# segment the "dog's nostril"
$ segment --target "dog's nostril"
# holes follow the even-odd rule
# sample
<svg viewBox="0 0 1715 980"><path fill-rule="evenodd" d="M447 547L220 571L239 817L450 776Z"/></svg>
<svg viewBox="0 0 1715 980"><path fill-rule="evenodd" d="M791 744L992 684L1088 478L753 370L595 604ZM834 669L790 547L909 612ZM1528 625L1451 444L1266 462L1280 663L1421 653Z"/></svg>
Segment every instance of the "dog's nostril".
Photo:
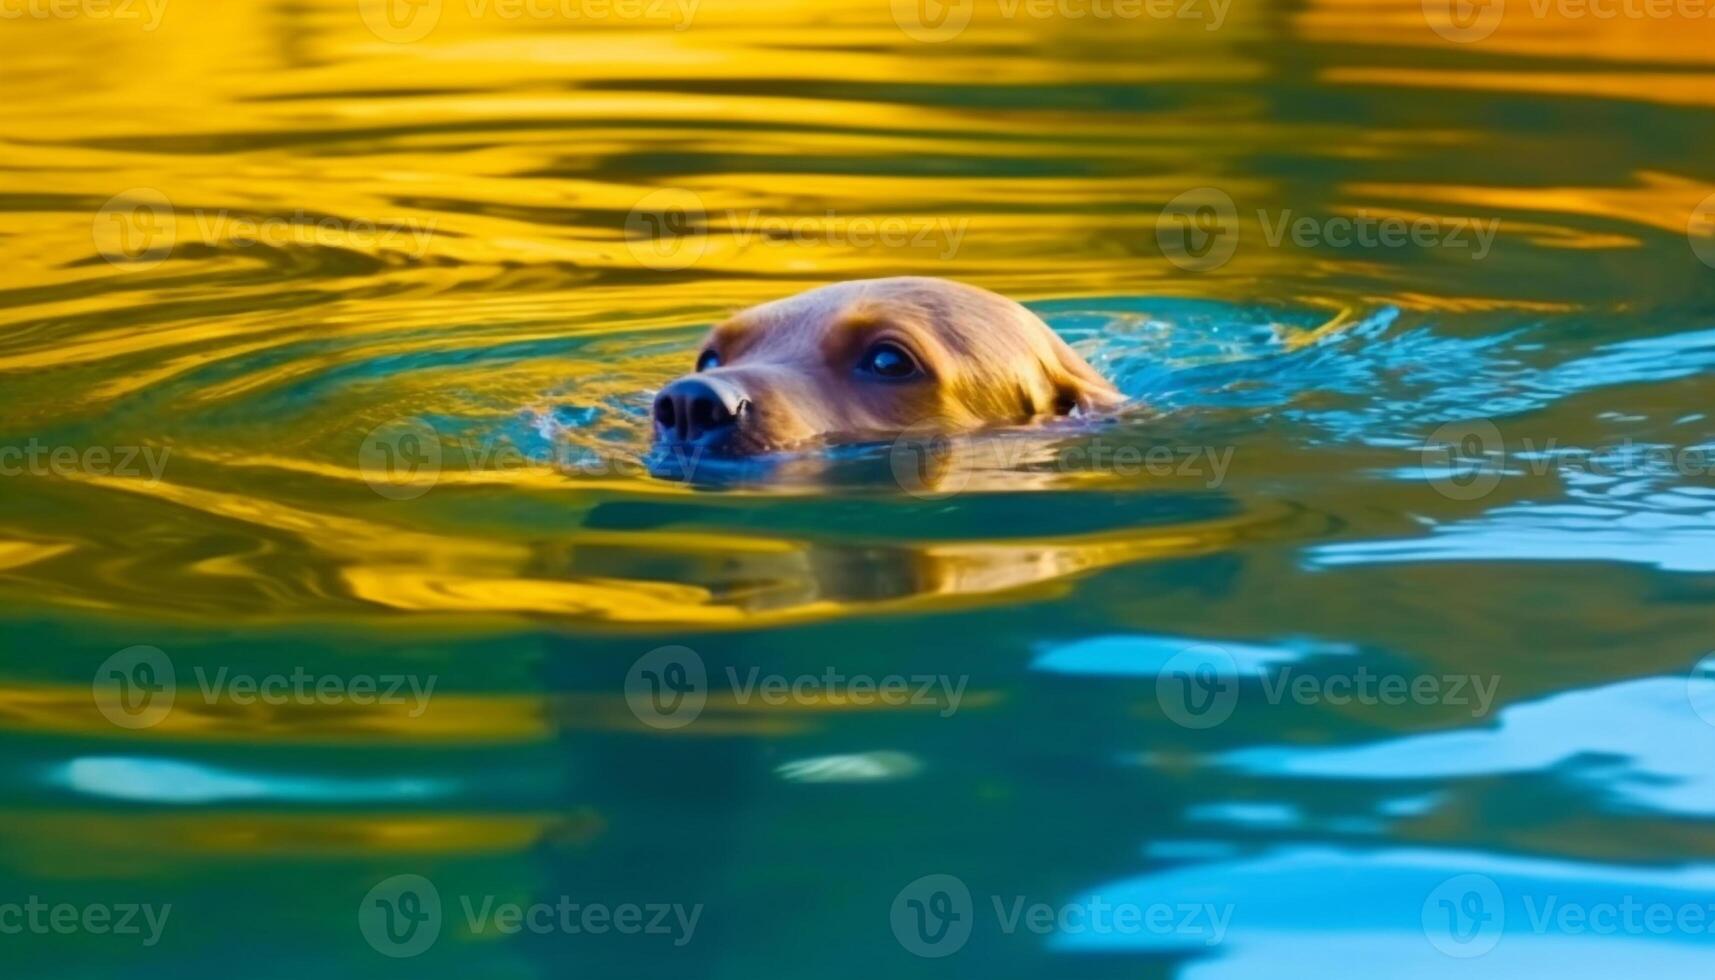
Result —
<svg viewBox="0 0 1715 980"><path fill-rule="evenodd" d="M711 431L727 423L731 418L723 406L711 397L697 397L692 400L690 407L690 422L692 430L698 432Z"/></svg>
<svg viewBox="0 0 1715 980"><path fill-rule="evenodd" d="M746 401L739 388L729 381L694 376L674 381L659 392L652 409L652 414L659 438L676 438L682 441L699 439L705 436L723 437L734 427Z"/></svg>

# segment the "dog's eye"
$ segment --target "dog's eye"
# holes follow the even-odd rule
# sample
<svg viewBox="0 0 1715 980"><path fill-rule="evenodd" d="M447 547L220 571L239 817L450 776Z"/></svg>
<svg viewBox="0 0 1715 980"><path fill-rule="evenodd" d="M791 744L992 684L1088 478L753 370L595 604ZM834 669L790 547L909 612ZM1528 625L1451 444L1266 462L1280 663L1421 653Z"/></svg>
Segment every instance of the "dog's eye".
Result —
<svg viewBox="0 0 1715 980"><path fill-rule="evenodd" d="M920 369L912 356L900 345L887 341L882 341L869 348L864 354L859 366L860 370L879 377L894 380L910 378L920 373Z"/></svg>
<svg viewBox="0 0 1715 980"><path fill-rule="evenodd" d="M720 366L720 358L718 352L712 349L708 349L700 354L696 363L696 371L700 372Z"/></svg>

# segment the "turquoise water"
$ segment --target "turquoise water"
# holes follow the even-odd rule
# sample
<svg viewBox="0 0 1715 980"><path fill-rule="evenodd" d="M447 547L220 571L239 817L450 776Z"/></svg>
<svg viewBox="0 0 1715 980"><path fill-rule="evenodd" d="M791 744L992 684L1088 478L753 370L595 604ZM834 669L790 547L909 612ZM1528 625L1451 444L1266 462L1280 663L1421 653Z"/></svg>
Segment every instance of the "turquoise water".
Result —
<svg viewBox="0 0 1715 980"><path fill-rule="evenodd" d="M1270 4L1185 19L1036 17L981 4L956 37L922 40L888 3L703 4L686 27L647 17L490 14L449 3L425 37L352 4L169 3L152 31L90 13L0 22L0 45L22 86L6 107L0 205L0 573L0 963L23 977L1327 977L1706 977L1715 958L1715 203L1710 21L1511 11L1482 38L1450 41L1422 5ZM677 481L650 475L647 413L655 389L688 368L703 330L735 308L836 279L913 272L964 278L1026 301L1135 400L1116 417L939 442L855 446Z"/></svg>

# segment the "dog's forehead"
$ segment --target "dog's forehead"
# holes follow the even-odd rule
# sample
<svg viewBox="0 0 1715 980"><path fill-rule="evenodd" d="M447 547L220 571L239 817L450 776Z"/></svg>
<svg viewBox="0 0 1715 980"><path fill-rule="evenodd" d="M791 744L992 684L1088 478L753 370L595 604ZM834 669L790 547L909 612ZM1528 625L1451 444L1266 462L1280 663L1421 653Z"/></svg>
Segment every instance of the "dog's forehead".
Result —
<svg viewBox="0 0 1715 980"><path fill-rule="evenodd" d="M811 343L831 333L864 325L874 320L874 309L855 297L830 290L816 290L759 305L740 312L715 327L714 337L717 342L738 347L747 347L763 341L777 343L795 339Z"/></svg>
<svg viewBox="0 0 1715 980"><path fill-rule="evenodd" d="M755 308L740 317L750 330L758 332L788 330L826 330L841 321L849 305L849 299L829 290L817 290L775 301Z"/></svg>
<svg viewBox="0 0 1715 980"><path fill-rule="evenodd" d="M937 347L954 359L945 369L961 364L980 373L988 360L1019 364L1034 363L1037 358L1024 356L1039 346L1045 338L1032 336L1031 323L1040 323L1014 303L987 291L941 280L905 277L839 283L771 301L742 311L716 327L710 341L730 358L761 350L782 356L826 350L828 344L886 328L918 340L922 354L932 355Z"/></svg>

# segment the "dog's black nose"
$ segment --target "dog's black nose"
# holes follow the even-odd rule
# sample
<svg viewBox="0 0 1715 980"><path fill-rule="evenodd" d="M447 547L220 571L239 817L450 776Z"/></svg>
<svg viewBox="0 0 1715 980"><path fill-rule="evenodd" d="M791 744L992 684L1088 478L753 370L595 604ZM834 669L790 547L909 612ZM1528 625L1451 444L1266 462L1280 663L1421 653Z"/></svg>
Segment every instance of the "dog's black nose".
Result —
<svg viewBox="0 0 1715 980"><path fill-rule="evenodd" d="M692 441L707 436L718 437L734 427L747 402L738 387L723 379L694 375L678 379L665 387L656 398L653 409L657 436L663 438L675 435L679 441Z"/></svg>

